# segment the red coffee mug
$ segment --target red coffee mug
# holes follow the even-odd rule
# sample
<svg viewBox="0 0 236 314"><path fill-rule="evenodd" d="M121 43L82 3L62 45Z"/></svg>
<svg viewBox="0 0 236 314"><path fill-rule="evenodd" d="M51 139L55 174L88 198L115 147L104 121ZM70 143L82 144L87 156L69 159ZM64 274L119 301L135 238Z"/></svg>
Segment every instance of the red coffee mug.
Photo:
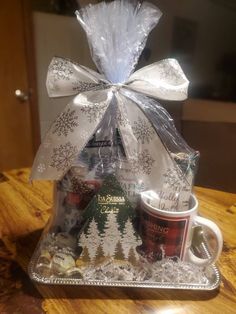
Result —
<svg viewBox="0 0 236 314"><path fill-rule="evenodd" d="M198 202L195 196L191 194L189 205L189 210L185 211L171 212L158 209L151 205L150 199L153 197L153 191L148 191L141 193L140 226L140 235L142 239L142 246L137 247L137 251L144 256L151 262L157 261L167 257L174 258L178 258L184 261L189 261L200 266L205 266L215 262L218 258L222 250L223 240L221 231L215 223L197 215L198 211ZM191 250L193 229L196 225L204 226L211 230L216 240L217 246L211 257L205 259L197 257Z"/></svg>

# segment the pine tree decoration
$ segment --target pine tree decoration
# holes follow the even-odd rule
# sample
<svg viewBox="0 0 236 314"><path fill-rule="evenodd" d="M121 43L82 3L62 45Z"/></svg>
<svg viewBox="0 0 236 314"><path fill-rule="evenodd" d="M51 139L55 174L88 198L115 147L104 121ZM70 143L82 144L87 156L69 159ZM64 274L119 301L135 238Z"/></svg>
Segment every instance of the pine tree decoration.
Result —
<svg viewBox="0 0 236 314"><path fill-rule="evenodd" d="M79 240L79 244L82 245L86 246L87 240L87 238L84 232L83 231L80 235Z"/></svg>
<svg viewBox="0 0 236 314"><path fill-rule="evenodd" d="M104 254L103 249L101 245L101 243L98 247L96 254L96 260L98 260L104 258Z"/></svg>
<svg viewBox="0 0 236 314"><path fill-rule="evenodd" d="M79 245L83 247L86 246L88 249L89 256L92 262L98 259L102 253L104 257L111 257L121 259L127 259L131 247L135 248L141 241L132 223L135 216L135 211L132 207L126 195L115 176L109 174L105 179L101 188L90 203L83 213L84 228L79 240Z"/></svg>
<svg viewBox="0 0 236 314"><path fill-rule="evenodd" d="M107 220L106 220L104 232L102 245L106 256L110 256L110 257L114 256L117 243L121 240L121 234L118 228L117 223L117 214L115 214L111 212L112 213L107 214Z"/></svg>
<svg viewBox="0 0 236 314"><path fill-rule="evenodd" d="M128 255L128 261L134 266L138 265L137 264L137 262L134 249L132 248L134 247L131 247Z"/></svg>
<svg viewBox="0 0 236 314"><path fill-rule="evenodd" d="M138 232L134 232L134 228L133 224L130 219L128 219L125 224L124 231L123 230L122 244L124 252L125 258L127 259L131 248L133 248L134 251L137 256L136 250L136 246L141 244L142 242L140 238L137 233Z"/></svg>
<svg viewBox="0 0 236 314"><path fill-rule="evenodd" d="M100 235L96 221L92 218L91 222L88 227L86 234L84 231L81 235L79 239L79 246L86 247L87 247L90 260L93 261L96 255L96 252L98 247L101 243L101 239Z"/></svg>
<svg viewBox="0 0 236 314"><path fill-rule="evenodd" d="M118 242L115 249L115 254L114 258L118 260L124 260L125 258L123 251L123 249L120 241L118 241Z"/></svg>
<svg viewBox="0 0 236 314"><path fill-rule="evenodd" d="M89 249L85 246L83 249L81 260L84 262L90 262L89 254L88 250Z"/></svg>

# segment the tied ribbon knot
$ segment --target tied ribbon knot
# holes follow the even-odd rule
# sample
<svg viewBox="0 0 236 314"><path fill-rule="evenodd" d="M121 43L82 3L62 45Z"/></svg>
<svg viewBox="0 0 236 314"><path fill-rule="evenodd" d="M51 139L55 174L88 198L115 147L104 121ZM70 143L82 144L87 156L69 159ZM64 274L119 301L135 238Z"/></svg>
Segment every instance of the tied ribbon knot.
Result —
<svg viewBox="0 0 236 314"><path fill-rule="evenodd" d="M90 69L63 58L54 57L49 66L46 84L49 97L59 97L76 95L55 120L46 135L39 149L34 162L31 175L32 180L60 180L70 168L95 132L103 119L111 102L115 97L116 103L116 121L121 137L127 160L134 175L145 184L145 188L160 189L165 182L166 173L171 170L181 187L186 186L186 180L177 165L160 138L156 129L151 121L151 116L157 114L150 97L166 100L182 101L186 99L189 83L178 62L174 59L166 59L143 68L133 73L127 82L120 84L113 84L105 79L102 75ZM187 184L190 188L192 178L187 179ZM157 102L156 106L163 109Z"/></svg>

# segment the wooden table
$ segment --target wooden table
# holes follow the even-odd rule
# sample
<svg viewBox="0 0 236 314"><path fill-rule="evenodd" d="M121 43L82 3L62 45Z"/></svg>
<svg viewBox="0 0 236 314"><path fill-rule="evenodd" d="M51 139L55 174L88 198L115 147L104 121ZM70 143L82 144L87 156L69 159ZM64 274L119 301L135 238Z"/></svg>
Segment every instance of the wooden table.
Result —
<svg viewBox="0 0 236 314"><path fill-rule="evenodd" d="M0 286L0 314L7 314L25 313L29 314L46 313L58 313L62 314L71 313L92 313L96 314L105 313L123 314L128 313L136 313L183 314L187 313L232 314L236 312L236 195L202 188L196 188L196 193L200 203L200 214L215 221L222 230L224 238L224 249L218 264L222 274L222 282L219 290L213 291L181 291L145 289L76 287L64 286L50 286L35 284L31 282L26 273L27 265L32 254L41 232L51 214L52 196L52 184L48 182L37 182L32 185L28 183L29 169L23 169L6 172L0 175Z"/></svg>

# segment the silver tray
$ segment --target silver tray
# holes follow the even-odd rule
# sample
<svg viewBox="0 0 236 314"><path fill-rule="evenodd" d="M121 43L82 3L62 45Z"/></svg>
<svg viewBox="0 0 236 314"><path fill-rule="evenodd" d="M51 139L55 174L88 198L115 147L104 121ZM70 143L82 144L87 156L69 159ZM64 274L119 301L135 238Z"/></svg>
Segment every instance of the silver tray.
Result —
<svg viewBox="0 0 236 314"><path fill-rule="evenodd" d="M66 285L90 286L111 287L124 287L147 288L169 289L200 290L205 290L207 291L216 289L220 284L220 273L217 267L213 264L205 268L202 268L202 273L205 278L204 279L205 283L184 283L172 282L144 281L117 281L91 280L87 280L75 278L66 278L63 276L58 276L48 277L40 275L36 270L36 265L38 257L35 253L29 264L28 271L30 278L35 281L39 283L45 284ZM206 246L202 244L201 249L202 257L210 256Z"/></svg>

